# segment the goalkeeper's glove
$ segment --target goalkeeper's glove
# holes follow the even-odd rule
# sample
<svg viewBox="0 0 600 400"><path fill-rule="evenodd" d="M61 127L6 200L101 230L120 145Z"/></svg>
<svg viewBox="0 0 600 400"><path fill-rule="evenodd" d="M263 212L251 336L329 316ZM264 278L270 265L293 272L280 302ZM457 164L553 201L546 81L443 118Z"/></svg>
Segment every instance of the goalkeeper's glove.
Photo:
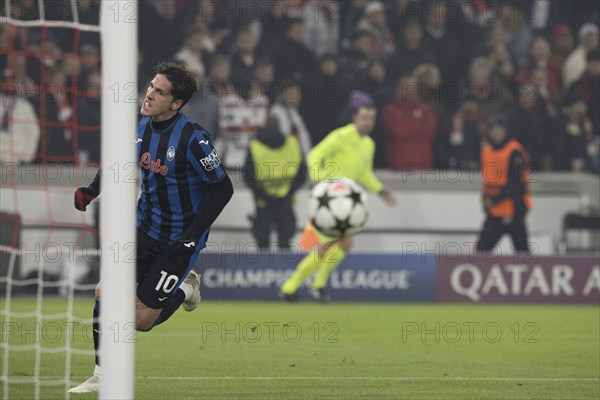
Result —
<svg viewBox="0 0 600 400"><path fill-rule="evenodd" d="M74 198L74 205L77 210L82 211L86 211L86 207L90 204L90 202L98 196L95 190L89 187L80 187L75 191Z"/></svg>

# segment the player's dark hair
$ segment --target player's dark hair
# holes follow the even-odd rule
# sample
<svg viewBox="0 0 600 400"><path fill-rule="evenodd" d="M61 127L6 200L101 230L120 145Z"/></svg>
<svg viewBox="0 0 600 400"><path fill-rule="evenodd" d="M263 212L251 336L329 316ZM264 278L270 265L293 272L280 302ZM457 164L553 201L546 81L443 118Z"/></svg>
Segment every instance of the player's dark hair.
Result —
<svg viewBox="0 0 600 400"><path fill-rule="evenodd" d="M160 74L165 76L171 84L172 86L171 94L175 100L182 100L183 102L182 107L188 102L197 89L197 81L195 75L186 69L183 65L170 62L161 62L154 68L153 72L155 75Z"/></svg>

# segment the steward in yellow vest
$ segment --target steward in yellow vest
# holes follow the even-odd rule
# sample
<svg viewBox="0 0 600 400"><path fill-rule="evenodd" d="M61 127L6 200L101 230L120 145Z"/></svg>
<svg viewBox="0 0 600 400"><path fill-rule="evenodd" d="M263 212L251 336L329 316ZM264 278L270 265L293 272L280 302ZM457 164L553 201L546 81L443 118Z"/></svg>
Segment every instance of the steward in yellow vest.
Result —
<svg viewBox="0 0 600 400"><path fill-rule="evenodd" d="M527 212L531 207L531 196L529 188L530 164L530 156L520 143L508 136L506 119L502 116L496 116L490 120L488 132L488 143L481 152L481 165L483 189L483 203L487 216L477 246L478 250L492 250L505 232L511 236L515 251L529 251L527 232L524 220Z"/></svg>
<svg viewBox="0 0 600 400"><path fill-rule="evenodd" d="M268 247L270 242L269 238L272 228L275 227L278 237L279 248L289 248L291 239L295 232L296 220L293 208L293 195L303 183L307 177L306 167L298 140L294 135L284 136L275 125L277 120L269 119L268 127L261 130L256 138L250 141L247 159L244 170L244 180L253 192L256 206L256 215L251 218L253 225L252 231L259 247L264 248Z"/></svg>

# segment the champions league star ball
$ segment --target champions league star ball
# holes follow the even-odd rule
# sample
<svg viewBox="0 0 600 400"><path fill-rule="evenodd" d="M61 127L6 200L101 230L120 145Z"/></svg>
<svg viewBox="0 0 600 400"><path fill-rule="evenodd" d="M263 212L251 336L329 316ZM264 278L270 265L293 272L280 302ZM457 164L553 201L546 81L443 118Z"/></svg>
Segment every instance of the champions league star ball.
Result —
<svg viewBox="0 0 600 400"><path fill-rule="evenodd" d="M368 218L367 195L364 189L354 181L348 178L339 178L320 182L312 189L309 200L308 214L314 226L321 232L328 236L339 238L353 235L359 232L364 226Z"/></svg>

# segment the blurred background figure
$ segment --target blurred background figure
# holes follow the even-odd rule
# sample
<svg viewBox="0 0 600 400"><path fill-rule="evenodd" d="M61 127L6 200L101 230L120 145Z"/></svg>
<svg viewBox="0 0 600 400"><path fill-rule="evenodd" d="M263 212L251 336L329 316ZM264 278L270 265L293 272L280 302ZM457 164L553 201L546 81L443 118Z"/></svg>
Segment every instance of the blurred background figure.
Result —
<svg viewBox="0 0 600 400"><path fill-rule="evenodd" d="M404 171L425 170L433 168L433 141L436 133L437 122L430 106L422 103L419 94L419 88L414 77L410 76L402 78L397 86L395 100L384 108L383 117L384 139L388 167L394 170Z"/></svg>
<svg viewBox="0 0 600 400"><path fill-rule="evenodd" d="M567 58L564 63L562 72L563 76L563 87L567 89L584 74L586 67L586 57L588 53L599 48L600 40L600 32L598 26L593 23L585 23L580 28L578 34L578 45Z"/></svg>
<svg viewBox="0 0 600 400"><path fill-rule="evenodd" d="M476 170L479 166L479 161L481 149L481 143L485 134L486 122L480 113L478 103L469 97L465 97L461 101L460 105L457 111L447 117L442 124L437 135L435 145L435 152L436 168Z"/></svg>
<svg viewBox="0 0 600 400"><path fill-rule="evenodd" d="M337 1L329 0L312 0L307 2L302 9L302 18L304 25L304 40L305 44L313 53L318 59L327 54L337 54L339 46L340 32L340 21L339 6Z"/></svg>
<svg viewBox="0 0 600 400"><path fill-rule="evenodd" d="M286 136L295 136L300 144L302 152L306 155L312 147L311 139L305 123L299 112L299 107L302 101L302 94L299 85L292 82L287 82L282 85L280 94L270 110L270 115L277 119L279 130Z"/></svg>
<svg viewBox="0 0 600 400"><path fill-rule="evenodd" d="M0 161L11 163L31 162L36 159L39 145L40 135L40 129L38 119L33 105L25 98L18 95L13 88L6 88L3 86L0 92L2 99L0 103L1 129L0 127Z"/></svg>
<svg viewBox="0 0 600 400"><path fill-rule="evenodd" d="M510 235L516 252L529 252L529 247L527 230L525 224L525 216L531 208L531 195L529 189L530 160L527 151L515 140L508 135L508 123L505 117L501 115L497 115L490 118L487 136L488 143L481 152L481 166L483 186L483 205L486 217L477 245L477 251L488 251L493 250L502 236L506 233Z"/></svg>
<svg viewBox="0 0 600 400"><path fill-rule="evenodd" d="M371 1L364 7L364 16L358 23L356 27L358 30L368 32L372 35L375 40L372 46L374 49L374 55L381 60L385 60L394 53L395 49L394 37L387 23L386 16L386 10L384 4L379 1Z"/></svg>
<svg viewBox="0 0 600 400"><path fill-rule="evenodd" d="M204 32L202 28L193 26L187 30L183 47L176 53L174 57L176 61L182 64L198 78L201 82L204 79L206 71L205 70L203 50L204 46Z"/></svg>
<svg viewBox="0 0 600 400"><path fill-rule="evenodd" d="M518 94L518 102L507 113L508 126L510 127L510 134L526 149L530 156L531 160L531 169L536 171L545 168L550 168L552 150L549 145L553 139L553 133L556 114L557 113L555 105L550 97L545 97L540 89L540 85L533 83L521 85ZM544 77L544 71L540 73Z"/></svg>
<svg viewBox="0 0 600 400"><path fill-rule="evenodd" d="M279 122L273 115L267 119L266 127L261 129L256 138L250 141L248 154L243 172L244 180L253 193L256 207L256 214L250 218L252 223L252 233L257 243L260 248L268 248L270 244L270 234L274 228L278 238L277 244L280 249L289 249L291 239L295 232L296 224L296 219L293 207L294 195L306 179L306 166L299 142L294 135L283 135L279 128Z"/></svg>
<svg viewBox="0 0 600 400"><path fill-rule="evenodd" d="M555 169L565 171L571 171L574 173L579 173L591 170L591 157L595 151L594 144L593 125L587 115L588 110L588 106L584 99L576 93L572 93L566 99L563 113L558 118L556 126L555 138L553 142L554 146L554 165Z"/></svg>

